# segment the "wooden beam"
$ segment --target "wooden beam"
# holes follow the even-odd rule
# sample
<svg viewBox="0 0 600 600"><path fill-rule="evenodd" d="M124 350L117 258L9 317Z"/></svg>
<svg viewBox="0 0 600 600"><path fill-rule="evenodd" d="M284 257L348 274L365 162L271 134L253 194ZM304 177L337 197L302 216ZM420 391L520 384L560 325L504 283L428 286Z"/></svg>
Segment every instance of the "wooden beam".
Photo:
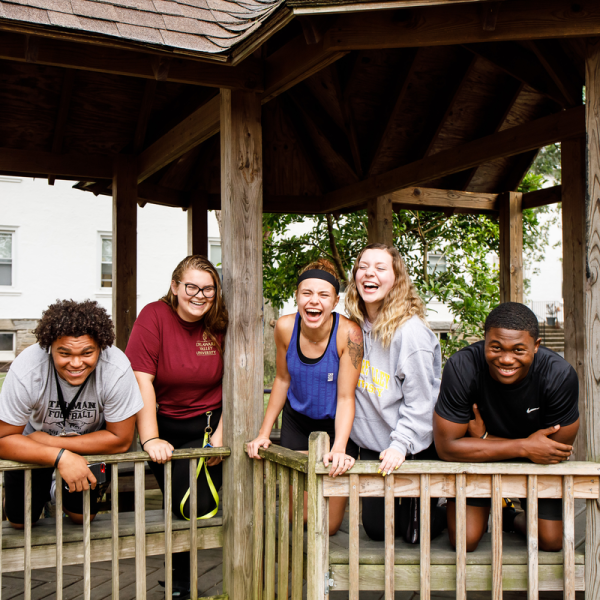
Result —
<svg viewBox="0 0 600 600"><path fill-rule="evenodd" d="M523 194L522 205L522 210L530 209L562 202L563 196L562 185L546 188Z"/></svg>
<svg viewBox="0 0 600 600"><path fill-rule="evenodd" d="M596 462L600 461L600 372L599 365L600 329L598 325L600 321L600 41L597 39L588 41L586 63L586 114L587 160L587 246L585 327L585 364L587 409L586 420L587 450L587 460ZM587 503L586 518L586 556L598 556L600 549L600 504L591 500ZM596 560L587 560L585 568L585 585L586 595L590 598L600 597L600 566Z"/></svg>
<svg viewBox="0 0 600 600"><path fill-rule="evenodd" d="M235 600L251 600L253 557L252 549L253 481L252 463L244 452L244 443L255 436L262 421L263 407L262 246L262 204L263 182L261 110L260 97L250 93L221 90L221 170L223 274L224 295L229 314L227 342L225 346L223 388L224 444L231 448L231 455L223 465L223 545L229 549L223 559L223 592Z"/></svg>
<svg viewBox="0 0 600 600"><path fill-rule="evenodd" d="M74 77L74 71L70 70L65 70L61 92L55 127L53 135L51 150L52 154L62 154L64 134L72 96ZM50 185L54 185L55 177L49 174L48 181Z"/></svg>
<svg viewBox="0 0 600 600"><path fill-rule="evenodd" d="M141 151L144 145L149 119L156 91L157 81L148 79L145 83L141 106L140 107L134 136L133 147L134 153L137 154Z"/></svg>
<svg viewBox="0 0 600 600"><path fill-rule="evenodd" d="M187 210L187 231L188 255L202 255L208 258L208 195L203 193L195 193Z"/></svg>
<svg viewBox="0 0 600 600"><path fill-rule="evenodd" d="M220 97L216 96L194 112L144 151L139 157L139 167L138 182L142 182L147 178L207 139L219 132L220 123Z"/></svg>
<svg viewBox="0 0 600 600"><path fill-rule="evenodd" d="M113 182L112 186L113 202L112 238L113 252L112 272L113 276L112 289L112 318L115 329L116 338L115 345L124 351L137 315L137 166L135 158L122 155L115 160Z"/></svg>
<svg viewBox="0 0 600 600"><path fill-rule="evenodd" d="M39 36L35 38L37 45L36 63L79 70L100 72L156 80L156 76L153 67L153 54L149 53L68 41ZM249 57L242 65L234 66L204 62L190 58L182 58L162 55L170 60L166 81L220 88L242 89L259 91L263 89L263 71L261 62ZM25 35L0 30L0 59L22 62L27 62Z"/></svg>
<svg viewBox="0 0 600 600"><path fill-rule="evenodd" d="M574 444L576 460L586 461L586 434L585 419L586 413L585 376L585 291L586 207L585 138L564 140L561 145L562 187L562 221L564 328L565 345L564 356L577 372L580 386L579 391L579 403L580 425L578 434Z"/></svg>
<svg viewBox="0 0 600 600"><path fill-rule="evenodd" d="M331 1L316 2L313 0L293 0L287 4L292 7L295 15L318 15L342 13L366 12L406 8L412 8L420 6L432 6L450 4L456 4L458 0L389 0L360 2L348 1ZM486 3L490 0L460 0L461 5L469 2L482 3Z"/></svg>
<svg viewBox="0 0 600 600"><path fill-rule="evenodd" d="M465 209L474 210L481 213L492 213L498 211L497 194L475 193L441 189L416 187L417 188L406 188L389 194L393 204L420 210L438 211L442 209Z"/></svg>
<svg viewBox="0 0 600 600"><path fill-rule="evenodd" d="M584 131L584 107L577 107L493 134L400 167L383 174L371 177L351 186L346 187L327 194L328 212L359 204L369 198L386 194L476 166L498 158L513 156L531 150L571 137L581 136Z"/></svg>
<svg viewBox="0 0 600 600"><path fill-rule="evenodd" d="M582 0L572 5L561 0L522 0L518 2L505 2L499 12L494 32L482 30L479 6L472 4L447 5L404 10L400 13L377 12L339 16L324 38L325 47L332 52L348 51L353 50L464 44L481 42L594 36L600 34L600 6L597 0Z"/></svg>
<svg viewBox="0 0 600 600"><path fill-rule="evenodd" d="M507 192L500 195L498 199L500 212L499 226L500 232L500 247L499 251L500 265L500 302L523 302L523 225L521 204L522 200L522 194L517 192Z"/></svg>
<svg viewBox="0 0 600 600"><path fill-rule="evenodd" d="M0 148L0 171L26 175L38 175L45 174L55 176L56 178L65 177L79 178L83 180L110 179L113 173L112 158L104 155L72 154L55 154L48 152L25 150L18 150L10 148Z"/></svg>
<svg viewBox="0 0 600 600"><path fill-rule="evenodd" d="M367 224L368 236L368 244L381 243L389 246L393 246L393 211L391 194L369 200L367 210L368 220Z"/></svg>

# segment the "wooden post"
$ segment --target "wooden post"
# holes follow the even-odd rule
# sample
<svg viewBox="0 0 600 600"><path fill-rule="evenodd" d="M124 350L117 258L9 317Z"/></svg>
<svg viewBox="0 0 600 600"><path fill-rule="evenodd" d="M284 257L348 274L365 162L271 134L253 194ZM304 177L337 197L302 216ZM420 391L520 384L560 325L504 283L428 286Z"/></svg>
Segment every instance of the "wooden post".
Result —
<svg viewBox="0 0 600 600"><path fill-rule="evenodd" d="M208 257L208 199L206 194L203 193L195 195L187 210L187 231L188 255L202 255Z"/></svg>
<svg viewBox="0 0 600 600"><path fill-rule="evenodd" d="M262 421L263 411L262 250L262 138L260 97L250 92L221 90L221 176L223 272L224 295L229 313L229 324L225 348L223 390L224 445L231 447L231 455L223 464L224 583L223 592L236 600L250 599L252 592L253 560L252 550L253 480L252 462L244 452L244 442L255 437Z"/></svg>
<svg viewBox="0 0 600 600"><path fill-rule="evenodd" d="M393 218L392 199L390 195L386 195L368 200L368 243L382 243L388 245L393 245Z"/></svg>
<svg viewBox="0 0 600 600"><path fill-rule="evenodd" d="M586 407L584 358L585 348L585 280L586 244L585 240L586 210L585 138L564 140L561 145L562 183L563 281L565 353L565 359L576 369L580 385L579 398L580 428L575 443L575 460L586 460L586 428L585 423Z"/></svg>
<svg viewBox="0 0 600 600"><path fill-rule="evenodd" d="M585 351L585 366L587 407L586 422L587 444L587 458L591 461L600 461L600 328L598 324L600 320L600 44L595 37L587 46L586 69L586 113L588 202L587 259L587 281L585 318L586 328ZM600 565L597 559L600 549L600 507L597 501L588 500L586 519L586 569L585 580L586 598L600 598Z"/></svg>
<svg viewBox="0 0 600 600"><path fill-rule="evenodd" d="M499 218L500 240L500 302L523 302L523 235L522 212L522 193L514 192L509 192L499 195L498 199L500 212Z"/></svg>
<svg viewBox="0 0 600 600"><path fill-rule="evenodd" d="M112 190L113 198L113 228L112 243L113 247L112 266L112 317L116 334L116 340L115 345L124 351L137 315L137 202L137 164L134 158L120 155L115 161L114 165Z"/></svg>

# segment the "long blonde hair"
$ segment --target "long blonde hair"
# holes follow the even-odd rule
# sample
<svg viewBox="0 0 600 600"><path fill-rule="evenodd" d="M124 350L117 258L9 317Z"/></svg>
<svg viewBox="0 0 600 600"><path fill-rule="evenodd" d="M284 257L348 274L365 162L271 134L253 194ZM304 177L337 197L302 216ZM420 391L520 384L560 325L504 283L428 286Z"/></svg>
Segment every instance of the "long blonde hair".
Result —
<svg viewBox="0 0 600 600"><path fill-rule="evenodd" d="M428 328L429 326L425 317L426 310L425 306L409 276L401 256L395 247L379 243L375 243L367 246L360 252L355 262L352 273L352 277L347 289L345 305L351 319L356 322L362 327L367 317L366 305L357 290L355 279L362 256L368 249L385 250L392 258L392 264L395 277L395 283L385 298L376 320L372 325L372 333L374 338L379 338L384 348L390 345L396 331L415 315L419 317Z"/></svg>
<svg viewBox="0 0 600 600"><path fill-rule="evenodd" d="M218 334L225 334L227 329L228 321L228 313L223 299L221 282L217 271L212 263L205 257L201 255L190 255L181 261L172 273L172 281L177 282L181 281L185 272L189 269L208 272L211 276L216 289L213 305L202 318L205 331L211 340L216 346L221 356L223 356L223 349L216 336ZM160 299L167 304L176 312L178 305L178 297L173 293L170 285L167 294Z"/></svg>

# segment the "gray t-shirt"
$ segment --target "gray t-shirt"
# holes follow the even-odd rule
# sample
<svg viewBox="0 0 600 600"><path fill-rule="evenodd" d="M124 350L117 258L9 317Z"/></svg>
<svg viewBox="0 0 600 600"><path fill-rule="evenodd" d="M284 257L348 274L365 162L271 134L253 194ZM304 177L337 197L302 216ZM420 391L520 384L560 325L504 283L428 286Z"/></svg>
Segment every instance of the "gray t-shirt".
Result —
<svg viewBox="0 0 600 600"><path fill-rule="evenodd" d="M59 405L52 359L50 353L36 344L22 352L12 364L0 393L0 420L15 426L25 426L24 435L37 431L43 431L51 435L59 435L63 430L63 416ZM106 421L110 423L120 422L136 414L143 406L143 401L129 361L123 352L115 347L108 347L100 353L98 362L66 423L65 431L83 434L103 429ZM58 379L67 407L81 386L72 386L59 376Z"/></svg>

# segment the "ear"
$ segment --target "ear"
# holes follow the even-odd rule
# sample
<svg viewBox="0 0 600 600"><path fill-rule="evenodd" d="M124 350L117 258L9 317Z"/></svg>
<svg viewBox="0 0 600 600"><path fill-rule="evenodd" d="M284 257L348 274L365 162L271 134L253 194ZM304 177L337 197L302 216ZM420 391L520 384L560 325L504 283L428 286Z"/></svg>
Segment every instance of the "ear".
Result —
<svg viewBox="0 0 600 600"><path fill-rule="evenodd" d="M173 279L171 282L171 290L173 294L173 295L177 296L178 295L177 291L178 289L178 285Z"/></svg>
<svg viewBox="0 0 600 600"><path fill-rule="evenodd" d="M335 309L339 302L340 298L339 294L338 296L337 294L333 307L333 309Z"/></svg>
<svg viewBox="0 0 600 600"><path fill-rule="evenodd" d="M538 353L537 352L540 346L542 339L543 338L538 338L535 343L534 349L534 353Z"/></svg>

